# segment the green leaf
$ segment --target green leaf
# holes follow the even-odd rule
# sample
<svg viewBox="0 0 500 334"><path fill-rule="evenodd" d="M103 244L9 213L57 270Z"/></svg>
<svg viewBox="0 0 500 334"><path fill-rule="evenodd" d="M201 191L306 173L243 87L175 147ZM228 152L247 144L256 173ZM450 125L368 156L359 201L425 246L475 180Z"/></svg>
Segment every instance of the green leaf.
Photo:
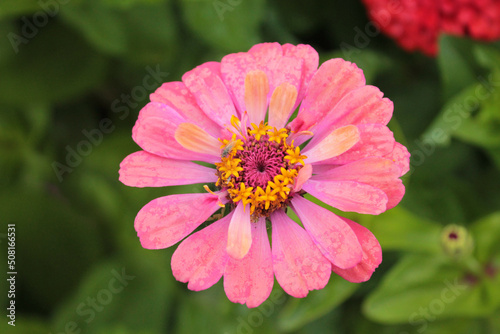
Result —
<svg viewBox="0 0 500 334"><path fill-rule="evenodd" d="M0 332L3 334L45 334L50 333L48 324L43 321L39 319L33 318L27 318L22 315L16 314L15 326L8 325L7 323L11 319L5 318L0 324Z"/></svg>
<svg viewBox="0 0 500 334"><path fill-rule="evenodd" d="M80 329L85 333L102 333L104 328L111 328L119 326L132 332L145 332L150 331L156 333L163 332L172 301L168 297L172 287L173 279L168 272L168 267L164 266L161 254L144 251L136 257L128 256L125 260L118 259L110 260L99 264L83 278L78 290L63 304L55 314L52 329L56 332L63 332L66 326L71 323L75 328Z"/></svg>
<svg viewBox="0 0 500 334"><path fill-rule="evenodd" d="M470 51L474 44L468 39L447 35L441 35L439 42L439 47L440 51L438 57L438 61L442 76L444 95L446 99L456 94L468 86L475 82L475 76L473 66L474 60Z"/></svg>
<svg viewBox="0 0 500 334"><path fill-rule="evenodd" d="M103 247L99 233L99 227L93 222L85 219L59 194L57 188L40 188L32 186L2 189L0 196L2 219L7 223L16 224L17 257L16 261L19 273L35 273L34 274L18 275L18 285L23 286L26 296L33 306L40 305L48 309L60 301L65 294L73 290L84 272L102 255Z"/></svg>
<svg viewBox="0 0 500 334"><path fill-rule="evenodd" d="M280 314L278 320L278 325L282 330L287 332L296 330L309 323L314 321L328 313L347 299L357 290L359 284L349 282L337 275L333 275L325 288L318 291L311 291L307 297L302 299L290 299Z"/></svg>
<svg viewBox="0 0 500 334"><path fill-rule="evenodd" d="M106 63L104 59L91 50L81 38L66 27L55 21L39 31L37 35L30 40L28 44L19 46L19 54L10 61L0 66L2 77L0 84L0 100L7 104L18 106L46 105L56 101L63 102L96 86L103 77Z"/></svg>
<svg viewBox="0 0 500 334"><path fill-rule="evenodd" d="M160 66L166 69L170 67L172 59L175 59L178 51L178 28L173 11L170 5L161 4L157 5L150 5L146 4L137 4L132 9L123 12L121 17L127 37L129 48L125 58L135 63L146 64L154 67L155 64L164 64L169 66ZM155 0L149 0L150 3Z"/></svg>
<svg viewBox="0 0 500 334"><path fill-rule="evenodd" d="M401 207L396 207L370 219L365 225L376 236L380 243L383 250L399 250L437 254L441 251L440 244L441 225L422 218L418 217Z"/></svg>
<svg viewBox="0 0 500 334"><path fill-rule="evenodd" d="M226 0L181 0L181 6L186 22L190 29L207 43L212 46L228 52L246 51L253 45L260 41L259 33L259 27L264 17L265 11L264 0L256 0L252 1L236 0L232 1Z"/></svg>
<svg viewBox="0 0 500 334"><path fill-rule="evenodd" d="M65 6L61 12L61 16L66 23L81 32L85 38L99 50L112 55L118 55L127 51L127 42L123 23L118 12L108 7L104 6L100 0L91 0L75 5L71 3Z"/></svg>
<svg viewBox="0 0 500 334"><path fill-rule="evenodd" d="M421 142L436 145L449 145L452 136L463 124L479 106L477 103L471 104L471 101L476 101L476 91L481 85L480 83L476 83L466 88L449 100L444 106L431 124L421 136Z"/></svg>
<svg viewBox="0 0 500 334"><path fill-rule="evenodd" d="M408 322L417 325L430 320L454 317L474 317L487 315L492 312L493 301L488 297L485 286L482 282L471 283L465 280L465 272L455 264L451 263L446 258L437 256L409 255L401 260L385 277L379 287L368 296L363 306L363 311L369 318L379 322L392 324Z"/></svg>
<svg viewBox="0 0 500 334"><path fill-rule="evenodd" d="M491 259L494 254L500 254L500 212L496 212L475 222L470 228L470 230L473 236L475 247L475 255L482 264Z"/></svg>

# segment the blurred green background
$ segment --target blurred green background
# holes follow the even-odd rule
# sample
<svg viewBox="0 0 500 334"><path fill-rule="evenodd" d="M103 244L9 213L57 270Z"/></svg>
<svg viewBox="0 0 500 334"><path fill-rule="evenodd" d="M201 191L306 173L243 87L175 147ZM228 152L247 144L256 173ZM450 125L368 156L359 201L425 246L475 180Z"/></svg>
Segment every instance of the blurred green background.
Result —
<svg viewBox="0 0 500 334"><path fill-rule="evenodd" d="M7 325L8 287L4 273L0 282L2 313L0 333L109 333L113 334L212 333L500 333L500 43L486 44L445 35L440 40L440 55L435 59L405 52L371 26L361 1L214 0L1 0L0 7L0 152L1 272L7 273L7 223L16 225L16 327ZM132 224L139 209L152 199L172 193L201 191L201 186L142 189L125 187L118 180L118 165L125 156L139 149L130 136L140 108L148 102L148 95L164 82L179 80L184 72L208 60L219 61L226 53L246 51L255 43L267 41L311 44L319 53L322 61L336 56L352 61L364 70L368 83L378 86L396 105L391 128L412 154L411 171L404 179L408 191L399 206L379 216L344 215L369 227L379 240L384 252L384 261L368 283L354 285L335 276L322 291L313 291L303 300L286 296L276 282L272 297L256 310L227 301L221 282L207 291L192 292L172 277L169 260L175 248L153 251L142 249ZM467 229L442 230L452 223Z"/></svg>

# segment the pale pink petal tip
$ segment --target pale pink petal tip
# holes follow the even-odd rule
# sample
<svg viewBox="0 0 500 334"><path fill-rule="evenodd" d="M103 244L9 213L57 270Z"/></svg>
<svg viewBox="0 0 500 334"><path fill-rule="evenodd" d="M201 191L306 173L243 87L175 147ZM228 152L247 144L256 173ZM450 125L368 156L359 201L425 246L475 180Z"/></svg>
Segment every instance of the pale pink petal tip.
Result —
<svg viewBox="0 0 500 334"><path fill-rule="evenodd" d="M229 257L224 274L224 288L229 300L236 303L246 304L250 308L257 307L267 299L271 293L274 281L271 250L267 233L265 219L261 218L258 222L252 224L252 242L251 247L248 253L243 259L239 260Z"/></svg>
<svg viewBox="0 0 500 334"><path fill-rule="evenodd" d="M357 236L363 250L363 256L361 262L353 268L343 269L333 266L332 270L345 279L351 282L357 283L364 282L370 279L373 273L382 261L382 252L380 244L373 234L365 227L345 218L342 218L351 228Z"/></svg>
<svg viewBox="0 0 500 334"><path fill-rule="evenodd" d="M319 249L305 230L287 216L282 210L278 210L271 215L272 227L272 248L273 266L276 278L283 290L292 296L299 298L305 297L310 290L321 289L325 287L330 277L331 271L331 263L323 255Z"/></svg>
<svg viewBox="0 0 500 334"><path fill-rule="evenodd" d="M241 201L237 206L235 210L229 226L227 242L227 253L232 257L236 259L241 259L247 255L252 243L251 230L250 211L249 207L245 207Z"/></svg>

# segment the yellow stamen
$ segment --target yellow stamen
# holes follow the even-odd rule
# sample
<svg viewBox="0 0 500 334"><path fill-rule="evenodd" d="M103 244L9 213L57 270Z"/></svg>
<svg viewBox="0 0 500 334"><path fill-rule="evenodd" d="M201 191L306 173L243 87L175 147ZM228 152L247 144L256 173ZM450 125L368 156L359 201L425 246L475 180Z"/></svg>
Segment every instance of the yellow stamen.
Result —
<svg viewBox="0 0 500 334"><path fill-rule="evenodd" d="M279 193L280 195L284 200L288 198L288 195L291 189L285 185L283 181L283 184L280 180L278 175L274 177L274 182L270 181L268 181L268 185L273 189L272 193L274 194L278 194Z"/></svg>
<svg viewBox="0 0 500 334"><path fill-rule="evenodd" d="M251 126L255 129L251 130L249 130L249 134L253 135L258 142L260 140L262 136L267 135L268 131L273 127L266 125L262 120L258 127L256 124L252 123L251 122Z"/></svg>
<svg viewBox="0 0 500 334"><path fill-rule="evenodd" d="M256 193L255 194L257 203L258 202L265 202L265 209L268 210L270 206L271 202L272 202L276 201L277 197L272 191L270 185L268 184L265 191L260 187L257 187Z"/></svg>
<svg viewBox="0 0 500 334"><path fill-rule="evenodd" d="M296 146L294 151L293 146L294 148L293 143L292 143L289 149L286 150L287 155L283 158L287 160L289 160L290 165L294 165L298 163L304 165L304 163L303 159L307 159L307 156L303 155L300 154L300 148Z"/></svg>
<svg viewBox="0 0 500 334"><path fill-rule="evenodd" d="M274 126L273 129L275 131L268 131L269 139L269 141L274 141L278 143L279 145L281 142L281 140L285 140L288 136L287 131L285 128L282 128L278 130Z"/></svg>

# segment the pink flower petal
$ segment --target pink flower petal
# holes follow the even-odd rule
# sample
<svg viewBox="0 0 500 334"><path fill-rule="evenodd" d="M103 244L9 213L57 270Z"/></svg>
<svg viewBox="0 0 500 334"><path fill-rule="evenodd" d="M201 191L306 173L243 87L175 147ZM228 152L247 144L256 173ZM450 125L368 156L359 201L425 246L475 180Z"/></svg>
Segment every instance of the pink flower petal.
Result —
<svg viewBox="0 0 500 334"><path fill-rule="evenodd" d="M405 175L409 170L410 168L410 154L405 146L397 142L396 142L393 149L390 153L385 155L384 158L390 159L391 160L395 163L397 164L401 171L401 176Z"/></svg>
<svg viewBox="0 0 500 334"><path fill-rule="evenodd" d="M278 74L279 68L279 64L283 55L282 48L280 44L276 42L272 43L261 43L253 46L248 52L250 54L254 57L256 64L259 69L263 70L266 74L269 80L270 92L273 92L274 90L281 82L277 83L276 81Z"/></svg>
<svg viewBox="0 0 500 334"><path fill-rule="evenodd" d="M217 181L216 170L199 165L192 162L165 158L143 151L139 151L131 154L124 159L120 165L119 175L120 174L119 180L126 185L137 187L158 187L199 183L212 183Z"/></svg>
<svg viewBox="0 0 500 334"><path fill-rule="evenodd" d="M267 110L267 98L269 90L269 83L266 74L260 70L249 71L245 79L245 102L246 110L248 113L249 119L251 123L259 124L262 121L264 121Z"/></svg>
<svg viewBox="0 0 500 334"><path fill-rule="evenodd" d="M184 74L182 80L186 86L196 99L197 103L204 113L220 126L224 127L224 125L229 123L231 116L237 114L233 102L225 85L221 78L220 69L220 63L214 62L207 62Z"/></svg>
<svg viewBox="0 0 500 334"><path fill-rule="evenodd" d="M237 303L245 304L250 308L258 306L268 298L272 290L274 280L271 250L267 233L265 219L261 218L258 222L252 224L251 228L252 232L252 244L248 253L243 259L239 260L229 257L229 259L224 274L224 289L230 301Z"/></svg>
<svg viewBox="0 0 500 334"><path fill-rule="evenodd" d="M294 106L296 102L297 95L297 91L296 87L286 82L276 88L273 93L270 101L269 110L269 125L278 128L276 129L284 128L289 118L294 110Z"/></svg>
<svg viewBox="0 0 500 334"><path fill-rule="evenodd" d="M173 274L176 279L181 282L187 283L190 290L198 291L206 289L217 283L223 274L228 257L225 250L228 226L231 218L231 214L193 234L180 243L172 257L171 264Z"/></svg>
<svg viewBox="0 0 500 334"><path fill-rule="evenodd" d="M317 181L310 179L303 185L302 189L309 193L320 200L329 205L344 211L356 212L366 214L372 214L377 215L386 211L388 199L387 195L381 190L372 186L353 181Z"/></svg>
<svg viewBox="0 0 500 334"><path fill-rule="evenodd" d="M321 138L327 134L333 128L351 124L358 125L358 124L375 123L386 125L392 117L393 109L393 103L388 99L383 97L383 93L376 87L368 85L353 90L348 93L338 102L318 125L313 130L316 138Z"/></svg>
<svg viewBox="0 0 500 334"><path fill-rule="evenodd" d="M360 133L355 125L348 125L331 131L325 138L313 146L307 144L302 153L307 156L306 162L309 164L333 158L338 156L352 148L360 139Z"/></svg>
<svg viewBox="0 0 500 334"><path fill-rule="evenodd" d="M365 85L365 79L362 71L354 64L338 58L329 60L323 63L311 79L304 99L300 107L299 113L296 119L290 123L291 129L296 132L309 130L313 126L327 114L341 99L344 96L350 91Z"/></svg>
<svg viewBox="0 0 500 334"><path fill-rule="evenodd" d="M373 234L366 228L346 218L342 218L351 228L357 236L363 250L363 254L361 262L353 268L346 269L342 269L335 266L331 267L334 272L350 282L358 283L368 281L372 274L382 261L382 252L380 244Z"/></svg>
<svg viewBox="0 0 500 334"><path fill-rule="evenodd" d="M382 157L392 152L395 144L395 140L392 131L384 125L376 124L359 124L357 127L360 133L360 139L351 149L340 155L330 159L316 162L320 164L344 164L362 159L368 157Z"/></svg>
<svg viewBox="0 0 500 334"><path fill-rule="evenodd" d="M292 57L281 57L275 68L273 72L273 79L270 83L271 93L280 85L284 83L288 83L295 87L298 92L300 88L303 72L304 61L300 58Z"/></svg>
<svg viewBox="0 0 500 334"><path fill-rule="evenodd" d="M216 211L220 209L218 196L208 193L192 194L186 194L172 195L161 197L151 201L140 210L135 219L135 227L143 247L147 249L158 249L170 247L185 237L211 216Z"/></svg>
<svg viewBox="0 0 500 334"><path fill-rule="evenodd" d="M192 123L181 123L177 128L174 135L176 141L188 150L202 154L210 155L214 157L214 161L220 160L220 142L202 129L196 125Z"/></svg>
<svg viewBox="0 0 500 334"><path fill-rule="evenodd" d="M289 44L284 44L282 47L284 57L285 56L290 56L299 58L303 59L303 68L301 80L297 97L296 102L293 108L295 110L304 97L305 94L310 81L316 71L318 67L319 61L319 56L317 52L311 46L307 45L300 44L296 46Z"/></svg>
<svg viewBox="0 0 500 334"><path fill-rule="evenodd" d="M405 192L405 188L399 177L401 173L399 167L390 160L382 158L373 157L360 160L341 166L332 168L328 171L321 174L316 175L311 179L321 181L355 181L360 183L367 184L380 189L385 192L388 198L387 209L392 208L400 202Z"/></svg>
<svg viewBox="0 0 500 334"><path fill-rule="evenodd" d="M149 102L140 112L139 117L133 129L132 134L133 139L141 148L150 153L168 158L180 160L186 160L203 161L212 163L218 161L215 156L193 152L186 149L175 140L175 131L179 124L186 121L176 111L167 105L156 102Z"/></svg>
<svg viewBox="0 0 500 334"><path fill-rule="evenodd" d="M163 84L153 93L149 96L152 102L159 102L169 106L175 110L187 121L198 125L215 137L220 136L221 127L208 117L200 108L197 104L195 97L191 94L183 82L168 82Z"/></svg>
<svg viewBox="0 0 500 334"><path fill-rule="evenodd" d="M251 246L252 240L251 234L250 211L248 207L245 210L245 205L240 201L235 210L229 226L228 236L227 243L227 253L232 257L236 259L242 259L248 252Z"/></svg>
<svg viewBox="0 0 500 334"><path fill-rule="evenodd" d="M341 268L351 268L357 265L362 259L362 248L355 234L349 226L341 218L329 211L300 196L295 196L292 200L293 209L300 219L304 227L311 237L314 242L319 248L324 256L334 265Z"/></svg>
<svg viewBox="0 0 500 334"><path fill-rule="evenodd" d="M331 269L331 263L324 257L319 249L304 229L288 217L282 210L278 210L271 215L272 227L272 246L273 266L276 278L284 291L293 296L299 298L305 297L310 290L321 289L325 287L330 277Z"/></svg>
<svg viewBox="0 0 500 334"><path fill-rule="evenodd" d="M249 71L261 69L257 65L254 57L250 54L245 52L230 54L223 57L221 61L221 76L227 88L236 108L239 112L241 116L246 109L244 100L245 90L244 82L245 82L246 75Z"/></svg>

